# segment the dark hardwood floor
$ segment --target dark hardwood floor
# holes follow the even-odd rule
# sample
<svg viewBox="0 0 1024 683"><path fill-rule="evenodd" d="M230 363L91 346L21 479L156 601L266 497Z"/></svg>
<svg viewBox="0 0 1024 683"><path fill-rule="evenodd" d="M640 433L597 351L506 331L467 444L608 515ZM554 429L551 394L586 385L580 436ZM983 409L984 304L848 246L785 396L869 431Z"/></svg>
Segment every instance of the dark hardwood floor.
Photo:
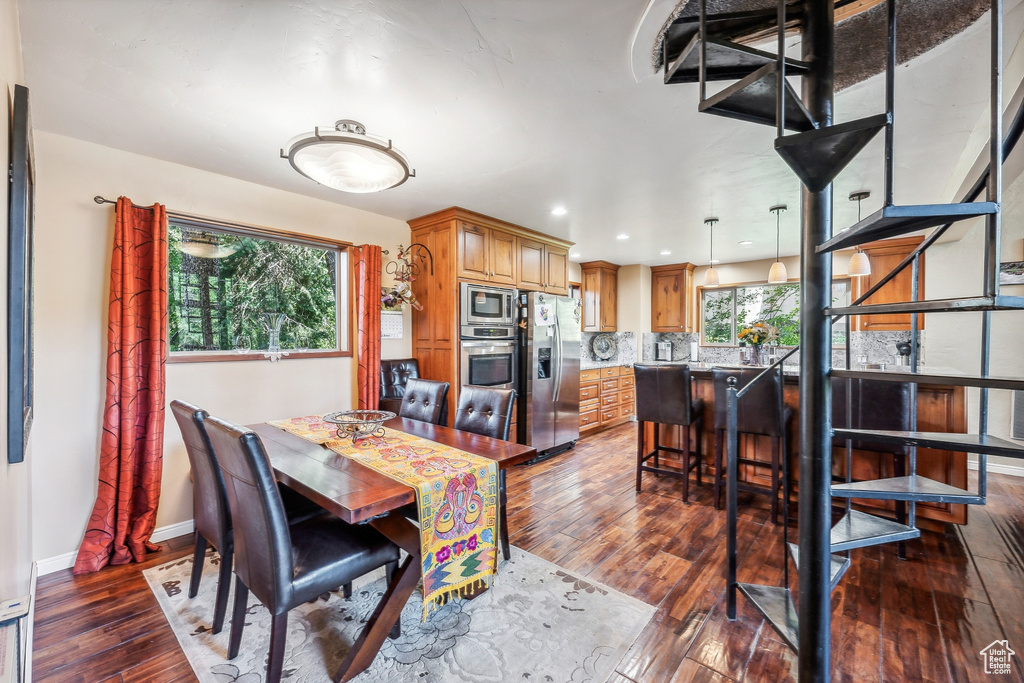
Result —
<svg viewBox="0 0 1024 683"><path fill-rule="evenodd" d="M680 481L645 474L643 494L634 493L635 425L628 424L582 440L575 450L534 466L513 468L509 477L509 523L513 544L658 607L655 616L621 663L612 681L795 681L796 657L741 597L739 619L729 623L724 614L724 513L712 509L710 487L692 488L690 505L680 503ZM894 545L854 551L853 565L833 595L833 679L840 682L899 681L952 682L1006 680L1023 681L1019 655L1012 676L986 676L979 651L994 640L1007 638L1011 647L1024 654L1024 479L992 474L988 507L971 509L969 526L949 526L943 534L929 532L907 544L907 560L897 559ZM92 575L74 578L68 570L39 580L35 627L34 681L187 682L195 679L140 570L189 554L191 537L174 539L144 564L107 569ZM780 528L769 524L767 498L744 495L739 526L740 582L781 583L783 555Z"/></svg>

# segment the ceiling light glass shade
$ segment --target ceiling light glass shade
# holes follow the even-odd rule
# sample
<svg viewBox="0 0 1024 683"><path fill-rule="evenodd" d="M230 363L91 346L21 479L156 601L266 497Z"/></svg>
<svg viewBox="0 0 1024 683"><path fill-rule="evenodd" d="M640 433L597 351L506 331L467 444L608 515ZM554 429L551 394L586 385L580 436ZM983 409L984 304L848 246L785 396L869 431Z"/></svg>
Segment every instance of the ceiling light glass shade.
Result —
<svg viewBox="0 0 1024 683"><path fill-rule="evenodd" d="M198 233L185 233L184 239L176 245L182 252L198 258L219 259L229 257L240 249L241 245L237 239L229 238L222 242L218 235L202 232Z"/></svg>
<svg viewBox="0 0 1024 683"><path fill-rule="evenodd" d="M712 267L709 267L705 273L704 286L707 287L718 287L720 283L719 273Z"/></svg>
<svg viewBox="0 0 1024 683"><path fill-rule="evenodd" d="M770 284L785 284L788 280L788 275L786 267L784 263L780 261L775 261L770 268L767 282Z"/></svg>
<svg viewBox="0 0 1024 683"><path fill-rule="evenodd" d="M281 150L282 157L287 158L295 170L318 183L340 191L355 193L365 193L376 192L401 185L410 177L415 177L415 172L410 170L408 161L404 155L392 146L391 141L366 134L363 126L355 121L343 120L337 122L334 130L324 131L318 128L312 132L297 136L289 141L287 151Z"/></svg>
<svg viewBox="0 0 1024 683"><path fill-rule="evenodd" d="M861 251L856 251L851 257L848 268L848 275L851 277L861 277L871 275L871 270L870 261L868 255Z"/></svg>

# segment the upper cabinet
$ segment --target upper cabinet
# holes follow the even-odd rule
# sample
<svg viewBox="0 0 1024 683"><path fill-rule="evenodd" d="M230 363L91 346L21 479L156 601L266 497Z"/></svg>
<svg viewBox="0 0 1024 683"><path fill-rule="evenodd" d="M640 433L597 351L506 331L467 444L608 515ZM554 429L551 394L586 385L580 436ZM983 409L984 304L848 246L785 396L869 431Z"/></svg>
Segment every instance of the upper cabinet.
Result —
<svg viewBox="0 0 1024 683"><path fill-rule="evenodd" d="M457 247L458 251L457 278L562 295L568 295L567 258L570 243L517 226L459 209L451 209L440 214L452 212L466 219L457 218Z"/></svg>
<svg viewBox="0 0 1024 683"><path fill-rule="evenodd" d="M861 249L868 255L871 267L871 275L852 278L851 294L853 299L857 298L877 283L905 258L924 240L922 236L881 240L862 245ZM908 302L912 300L912 271L909 266L864 302L866 304L876 304L900 302ZM911 314L873 314L853 317L853 331L909 331L911 327ZM925 300L924 277L925 254L920 256L919 281L919 300ZM919 325L924 328L925 315L918 315Z"/></svg>
<svg viewBox="0 0 1024 683"><path fill-rule="evenodd" d="M481 280L496 284L516 285L516 276L515 267L517 240L516 236L499 230L480 226L464 221L459 221L458 235L459 259L459 278Z"/></svg>
<svg viewBox="0 0 1024 683"><path fill-rule="evenodd" d="M604 261L581 262L583 305L583 332L601 332L616 331L617 323L617 272L620 266Z"/></svg>
<svg viewBox="0 0 1024 683"><path fill-rule="evenodd" d="M684 263L651 267L651 313L651 332L693 332L693 316L690 303L693 299L694 286L693 275L695 265L691 263Z"/></svg>

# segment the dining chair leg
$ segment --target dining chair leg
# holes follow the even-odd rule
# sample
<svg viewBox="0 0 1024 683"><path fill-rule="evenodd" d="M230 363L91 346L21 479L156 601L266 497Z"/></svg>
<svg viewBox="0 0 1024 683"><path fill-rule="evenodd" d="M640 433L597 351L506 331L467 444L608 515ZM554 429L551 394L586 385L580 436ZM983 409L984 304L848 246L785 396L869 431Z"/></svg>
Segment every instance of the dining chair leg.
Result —
<svg viewBox="0 0 1024 683"><path fill-rule="evenodd" d="M644 448L645 422L638 420L637 425L637 453L636 476L636 492L641 492L641 484Z"/></svg>
<svg viewBox="0 0 1024 683"><path fill-rule="evenodd" d="M684 504L688 504L689 482L691 463L690 425L686 425L682 427L683 443L683 454L682 471L683 475L682 498Z"/></svg>
<svg viewBox="0 0 1024 683"><path fill-rule="evenodd" d="M502 555L505 560L510 559L510 545L508 524L507 517L507 499L506 476L505 470L499 469L498 475L499 483L499 516L500 536Z"/></svg>
<svg viewBox="0 0 1024 683"><path fill-rule="evenodd" d="M267 667L267 683L279 683L281 679L287 632L288 611L272 617L271 632L271 641Z"/></svg>
<svg viewBox="0 0 1024 683"><path fill-rule="evenodd" d="M226 615L229 594L231 584L233 561L233 551L221 552L220 559L220 564L213 626L212 633L216 634L220 633L223 628Z"/></svg>
<svg viewBox="0 0 1024 683"><path fill-rule="evenodd" d="M715 509L721 509L721 488L723 476L723 447L722 430L716 430L715 439L715 486L714 491L715 503L714 505Z"/></svg>
<svg viewBox="0 0 1024 683"><path fill-rule="evenodd" d="M241 580L236 575L235 586L235 595L228 652L228 659L232 660L238 655L244 624L247 607L249 590Z"/></svg>
<svg viewBox="0 0 1024 683"><path fill-rule="evenodd" d="M396 560L385 565L386 579L386 585L390 586L398 567L398 561ZM396 620L394 625L388 636L391 640L398 639L401 635L401 613Z"/></svg>
<svg viewBox="0 0 1024 683"><path fill-rule="evenodd" d="M198 531L194 531L194 545L193 566L189 587L188 598L194 598L197 594L201 579L204 562L207 543L206 539Z"/></svg>
<svg viewBox="0 0 1024 683"><path fill-rule="evenodd" d="M351 599L352 595L352 581L347 583L343 584L343 595L346 600Z"/></svg>
<svg viewBox="0 0 1024 683"><path fill-rule="evenodd" d="M780 476L780 461L779 457L780 451L780 438L772 438L771 473L771 494L772 498L771 505L771 520L773 525L777 524L779 503Z"/></svg>

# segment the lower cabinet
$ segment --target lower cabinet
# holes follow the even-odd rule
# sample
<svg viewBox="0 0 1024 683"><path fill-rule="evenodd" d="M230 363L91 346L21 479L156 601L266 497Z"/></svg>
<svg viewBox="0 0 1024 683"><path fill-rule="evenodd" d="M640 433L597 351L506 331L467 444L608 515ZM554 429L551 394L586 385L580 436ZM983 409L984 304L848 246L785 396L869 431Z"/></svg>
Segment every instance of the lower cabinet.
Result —
<svg viewBox="0 0 1024 683"><path fill-rule="evenodd" d="M580 371L580 435L628 421L635 411L634 377L632 366L613 366Z"/></svg>

